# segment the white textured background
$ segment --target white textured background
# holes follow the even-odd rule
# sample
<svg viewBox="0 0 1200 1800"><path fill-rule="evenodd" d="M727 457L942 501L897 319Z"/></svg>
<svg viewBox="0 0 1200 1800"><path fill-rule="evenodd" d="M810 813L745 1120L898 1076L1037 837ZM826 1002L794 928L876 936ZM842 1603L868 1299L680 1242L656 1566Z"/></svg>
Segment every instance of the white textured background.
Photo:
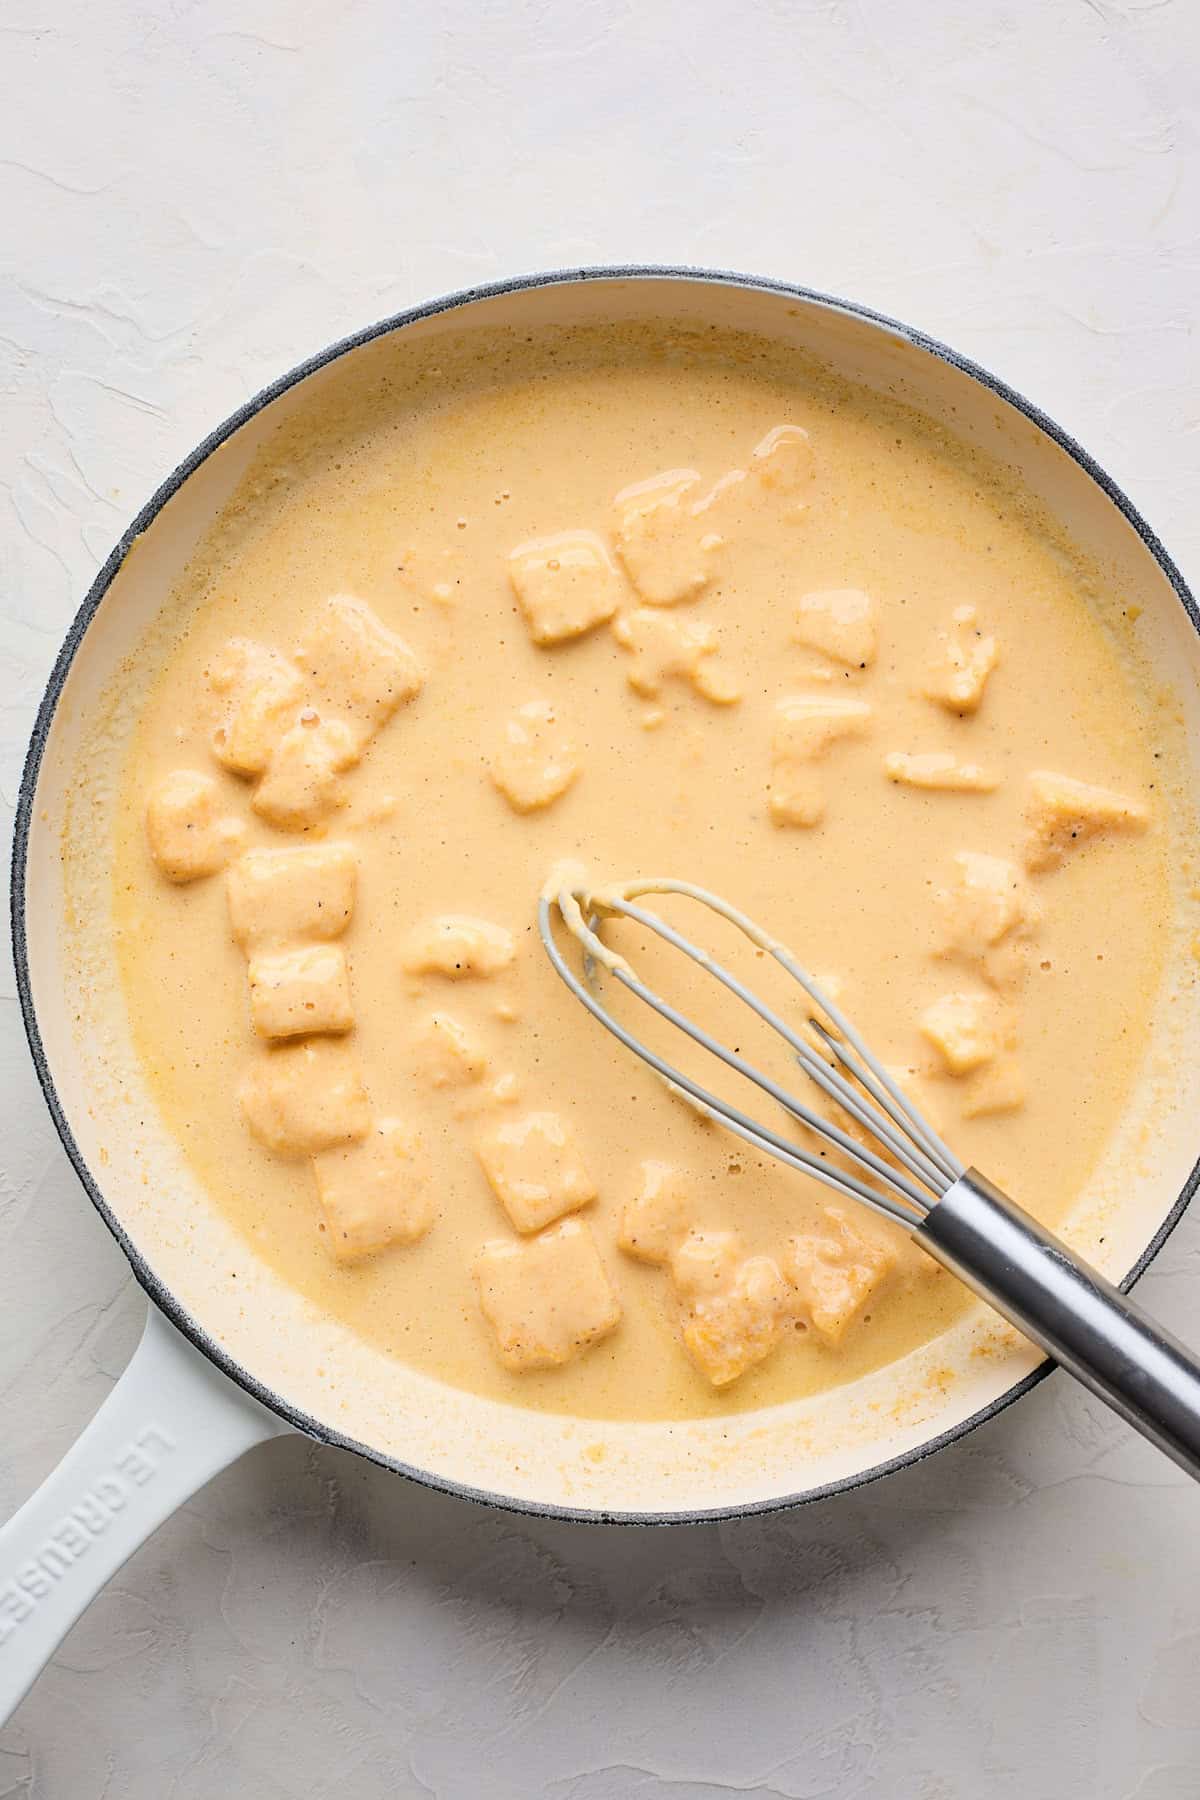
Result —
<svg viewBox="0 0 1200 1800"><path fill-rule="evenodd" d="M1194 577L1200 561L1200 389L1195 332L1200 254L1200 8L1185 0L461 0L0 0L0 800L9 819L27 730L52 657L93 571L155 482L248 392L333 336L432 293L535 267L590 261L697 261L770 273L862 299L923 326L994 367L1072 427L1134 495ZM714 1800L729 1793L800 1800L1195 1800L1200 1793L1200 1511L1195 1490L1057 1378L967 1443L862 1495L773 1521L668 1534L622 1534L524 1522L410 1489L344 1455L282 1441L251 1454L168 1523L91 1610L0 1738L0 1800ZM43 1116L7 975L0 1011L0 1514L23 1498L96 1406L132 1349L143 1309L122 1262L83 1197ZM1186 1221L1144 1284L1145 1298L1178 1328L1200 1338L1200 1218Z"/></svg>

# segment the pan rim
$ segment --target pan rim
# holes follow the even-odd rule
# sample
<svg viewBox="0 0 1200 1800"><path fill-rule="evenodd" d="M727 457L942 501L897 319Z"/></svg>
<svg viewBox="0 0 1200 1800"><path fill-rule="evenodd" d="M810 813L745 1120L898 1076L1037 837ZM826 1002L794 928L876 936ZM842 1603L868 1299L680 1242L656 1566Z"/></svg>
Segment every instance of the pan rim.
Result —
<svg viewBox="0 0 1200 1800"><path fill-rule="evenodd" d="M108 1203L73 1135L43 1045L32 994L26 927L28 849L38 779L56 708L77 653L95 616L133 544L208 457L281 395L343 356L381 337L437 315L514 293L574 284L642 280L730 287L779 295L839 313L898 335L905 343L973 380L1027 419L1075 462L1124 517L1169 583L1199 636L1200 609L1181 572L1145 518L1109 473L1056 421L1000 378L939 340L868 306L775 278L685 265L630 264L586 266L519 275L438 296L347 334L294 366L248 399L205 437L161 482L121 536L88 590L57 655L36 715L21 777L14 823L10 895L12 951L22 1018L37 1078L59 1138L91 1203L120 1248L147 1297L214 1366L271 1412L310 1439L347 1450L422 1486L510 1513L596 1525L696 1525L780 1512L839 1496L918 1464L1005 1410L1043 1380L1056 1366L1048 1359L987 1404L925 1442L841 1478L783 1496L714 1507L657 1511L572 1507L479 1488L409 1464L334 1429L289 1403L223 1349L159 1279ZM1183 1216L1200 1183L1199 1156L1176 1200L1120 1287L1127 1292L1151 1263Z"/></svg>

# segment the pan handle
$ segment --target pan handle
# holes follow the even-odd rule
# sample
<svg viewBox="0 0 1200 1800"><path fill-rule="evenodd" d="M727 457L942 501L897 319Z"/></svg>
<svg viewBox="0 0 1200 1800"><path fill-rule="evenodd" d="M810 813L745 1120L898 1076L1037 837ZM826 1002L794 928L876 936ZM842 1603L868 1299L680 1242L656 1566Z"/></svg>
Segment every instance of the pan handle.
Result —
<svg viewBox="0 0 1200 1800"><path fill-rule="evenodd" d="M252 1446L291 1429L222 1374L151 1305L140 1345L112 1392L67 1455L36 1492L0 1530L0 1725L7 1719L83 1609L140 1544L195 1490Z"/></svg>

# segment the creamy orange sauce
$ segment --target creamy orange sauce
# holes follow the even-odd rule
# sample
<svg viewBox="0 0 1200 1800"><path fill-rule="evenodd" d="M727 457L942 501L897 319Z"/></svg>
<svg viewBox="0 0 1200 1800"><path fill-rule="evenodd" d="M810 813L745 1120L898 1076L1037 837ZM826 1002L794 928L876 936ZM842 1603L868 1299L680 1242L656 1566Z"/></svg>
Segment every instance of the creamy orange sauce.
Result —
<svg viewBox="0 0 1200 1800"><path fill-rule="evenodd" d="M373 379L330 389L271 448L203 547L173 604L119 804L115 902L122 975L136 1042L159 1106L214 1199L261 1254L327 1313L444 1381L542 1409L612 1417L691 1417L768 1404L851 1380L937 1334L966 1303L960 1290L888 1231L702 1121L587 1019L544 961L534 924L537 896L554 864L580 860L600 878L675 874L719 891L785 940L822 979L958 1150L1048 1220L1064 1214L1097 1164L1139 1069L1170 924L1152 728L1108 628L1121 605L993 470L899 407L735 339L664 346L651 330L447 347L436 376L376 354ZM257 911L272 871L257 854L303 846L353 863L354 894L337 915ZM742 1022L681 966L619 927L612 941L708 1023L736 1035ZM352 595L398 690L362 687L326 609ZM251 663L230 641L257 644L253 714L229 712Z"/></svg>

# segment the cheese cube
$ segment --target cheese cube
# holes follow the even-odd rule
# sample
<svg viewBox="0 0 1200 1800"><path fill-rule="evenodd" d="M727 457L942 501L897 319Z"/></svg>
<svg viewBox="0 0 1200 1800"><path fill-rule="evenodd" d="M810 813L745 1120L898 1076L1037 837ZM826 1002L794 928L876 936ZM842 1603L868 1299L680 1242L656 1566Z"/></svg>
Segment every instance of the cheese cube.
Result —
<svg viewBox="0 0 1200 1800"><path fill-rule="evenodd" d="M877 650L877 607L871 595L856 589L810 591L799 600L792 633L797 642L822 654L848 668L865 669L874 661Z"/></svg>
<svg viewBox="0 0 1200 1800"><path fill-rule="evenodd" d="M592 1202L598 1191L579 1154L572 1130L560 1116L551 1112L536 1112L498 1123L480 1135L475 1150L491 1187L518 1232L535 1232L551 1222Z"/></svg>
<svg viewBox="0 0 1200 1800"><path fill-rule="evenodd" d="M734 1280L742 1257L741 1240L735 1232L692 1229L670 1255L671 1275L680 1299L690 1301L727 1290Z"/></svg>
<svg viewBox="0 0 1200 1800"><path fill-rule="evenodd" d="M299 940L329 940L342 935L350 920L356 899L357 861L348 843L331 843L290 848L255 849L244 854L229 868L226 891L234 940L248 953L268 944L289 944Z"/></svg>
<svg viewBox="0 0 1200 1800"><path fill-rule="evenodd" d="M1027 1087L1023 1069L1016 1056L1008 1053L999 1053L969 1078L962 1101L961 1109L964 1117L978 1117L1017 1110L1025 1104Z"/></svg>
<svg viewBox="0 0 1200 1800"><path fill-rule="evenodd" d="M323 1243L338 1262L354 1262L391 1246L411 1244L424 1236L433 1222L434 1210L417 1134L397 1119L377 1120L360 1142L327 1150L313 1158L312 1163L323 1220Z"/></svg>
<svg viewBox="0 0 1200 1800"><path fill-rule="evenodd" d="M519 707L505 724L503 737L491 760L491 779L516 813L525 813L547 807L570 787L579 774L579 760L573 736L555 703L535 698Z"/></svg>
<svg viewBox="0 0 1200 1800"><path fill-rule="evenodd" d="M1028 831L1025 864L1030 871L1042 872L1058 867L1069 852L1097 836L1144 831L1150 819L1146 805L1111 790L1048 771L1037 771L1030 775L1026 819Z"/></svg>
<svg viewBox="0 0 1200 1800"><path fill-rule="evenodd" d="M281 737L292 724L303 701L303 681L297 665L277 650L249 639L237 637L227 641L209 666L209 684L220 703L222 716L211 737L213 755L229 769L246 776L261 773Z"/></svg>
<svg viewBox="0 0 1200 1800"><path fill-rule="evenodd" d="M935 901L941 913L943 932L938 954L978 969L990 984L998 987L1013 984L1024 971L1028 941L1040 920L1040 907L1020 870L1009 860L982 853L958 852L953 859L954 874L948 886L935 892Z"/></svg>
<svg viewBox="0 0 1200 1800"><path fill-rule="evenodd" d="M804 493L811 485L815 469L815 459L808 433L797 425L786 423L775 427L756 445L752 454L750 472L763 488L793 500Z"/></svg>
<svg viewBox="0 0 1200 1800"><path fill-rule="evenodd" d="M617 512L616 547L632 583L643 600L653 606L667 606L696 597L710 580L712 553L722 542L697 504L700 477L694 470L673 469L620 491L614 503Z"/></svg>
<svg viewBox="0 0 1200 1800"><path fill-rule="evenodd" d="M808 769L783 756L777 756L772 763L772 777L770 781L770 814L775 824L820 824L826 813L826 788L816 769Z"/></svg>
<svg viewBox="0 0 1200 1800"><path fill-rule="evenodd" d="M473 916L446 914L423 923L408 934L401 952L402 966L410 973L435 973L452 980L493 975L510 965L516 953L512 933L503 927Z"/></svg>
<svg viewBox="0 0 1200 1800"><path fill-rule="evenodd" d="M1009 1046L1013 1033L1011 1017L1000 1005L994 996L970 992L957 992L944 995L924 1011L919 1022L921 1033L939 1050L947 1070L953 1075L964 1075L988 1062L1000 1049Z"/></svg>
<svg viewBox="0 0 1200 1800"><path fill-rule="evenodd" d="M632 1257L653 1264L664 1265L694 1225L695 1206L685 1177L673 1164L651 1159L642 1161L638 1188L623 1209L618 1240L619 1247Z"/></svg>
<svg viewBox="0 0 1200 1800"><path fill-rule="evenodd" d="M999 647L996 638L978 628L976 608L966 605L956 609L950 628L937 632L929 652L921 688L924 695L947 710L960 715L975 712L981 703L987 679L999 660Z"/></svg>
<svg viewBox="0 0 1200 1800"><path fill-rule="evenodd" d="M763 1256L745 1258L736 1233L691 1231L670 1257L673 1284L681 1303L681 1325L684 1347L692 1361L715 1387L724 1387L767 1357L776 1346L791 1308L791 1294L774 1259Z"/></svg>
<svg viewBox="0 0 1200 1800"><path fill-rule="evenodd" d="M459 1020L447 1013L433 1012L418 1032L417 1043L421 1070L433 1087L464 1086L482 1079L488 1069L488 1058L477 1036Z"/></svg>
<svg viewBox="0 0 1200 1800"><path fill-rule="evenodd" d="M776 702L771 743L770 814L776 825L810 827L820 822L825 813L825 793L819 772L813 767L837 742L865 734L872 716L869 704L855 698L823 696L788 696Z"/></svg>
<svg viewBox="0 0 1200 1800"><path fill-rule="evenodd" d="M523 543L512 551L509 558L510 581L534 643L546 648L578 637L612 618L625 594L621 578L602 539L594 531L569 531Z"/></svg>
<svg viewBox="0 0 1200 1800"><path fill-rule="evenodd" d="M891 781L921 789L960 792L992 792L1000 785L1000 776L995 772L975 763L961 761L951 752L932 751L917 753L893 752L884 758L884 772Z"/></svg>
<svg viewBox="0 0 1200 1800"><path fill-rule="evenodd" d="M780 1270L772 1258L762 1256L747 1259L741 1266L732 1291L707 1302L697 1303L682 1321L683 1344L690 1358L715 1388L723 1388L762 1361L775 1349L788 1319L789 1297Z"/></svg>
<svg viewBox="0 0 1200 1800"><path fill-rule="evenodd" d="M308 711L279 740L254 793L252 805L261 816L282 830L305 830L318 823L342 801L339 775L359 760L356 737L341 719L322 719Z"/></svg>
<svg viewBox="0 0 1200 1800"><path fill-rule="evenodd" d="M494 1332L498 1354L504 1365L515 1372L561 1367L613 1330L621 1318L620 1302L585 1222L570 1218L526 1242L493 1241L484 1244L475 1260L474 1271L481 1309Z"/></svg>
<svg viewBox="0 0 1200 1800"><path fill-rule="evenodd" d="M618 643L633 654L627 678L633 690L646 698L658 698L666 681L676 679L689 683L699 695L717 705L735 704L741 697L739 684L717 660L718 640L712 627L701 620L677 618L649 608L638 608L620 615L612 627Z"/></svg>
<svg viewBox="0 0 1200 1800"><path fill-rule="evenodd" d="M250 959L248 974L252 1023L259 1037L278 1039L314 1034L338 1034L351 1030L354 1020L345 954L338 944L320 944L259 953Z"/></svg>
<svg viewBox="0 0 1200 1800"><path fill-rule="evenodd" d="M851 1225L839 1208L825 1208L826 1229L793 1235L788 1241L784 1259L784 1271L813 1329L830 1345L837 1345L898 1262L895 1251Z"/></svg>
<svg viewBox="0 0 1200 1800"><path fill-rule="evenodd" d="M370 737L388 721L401 705L416 696L424 682L419 662L408 644L385 626L368 604L351 595L337 594L328 599L310 618L303 642L295 653L317 710L332 715L348 728L356 754L360 755Z"/></svg>
<svg viewBox="0 0 1200 1800"><path fill-rule="evenodd" d="M245 834L241 822L223 808L217 782L209 775L180 768L160 779L149 794L146 811L146 831L149 851L160 872L169 880L180 885L215 873L235 854Z"/></svg>
<svg viewBox="0 0 1200 1800"><path fill-rule="evenodd" d="M285 1156L313 1156L336 1145L350 1143L365 1137L371 1124L369 1104L356 1060L347 1048L320 1038L263 1052L243 1078L239 1098L250 1129L267 1148Z"/></svg>

